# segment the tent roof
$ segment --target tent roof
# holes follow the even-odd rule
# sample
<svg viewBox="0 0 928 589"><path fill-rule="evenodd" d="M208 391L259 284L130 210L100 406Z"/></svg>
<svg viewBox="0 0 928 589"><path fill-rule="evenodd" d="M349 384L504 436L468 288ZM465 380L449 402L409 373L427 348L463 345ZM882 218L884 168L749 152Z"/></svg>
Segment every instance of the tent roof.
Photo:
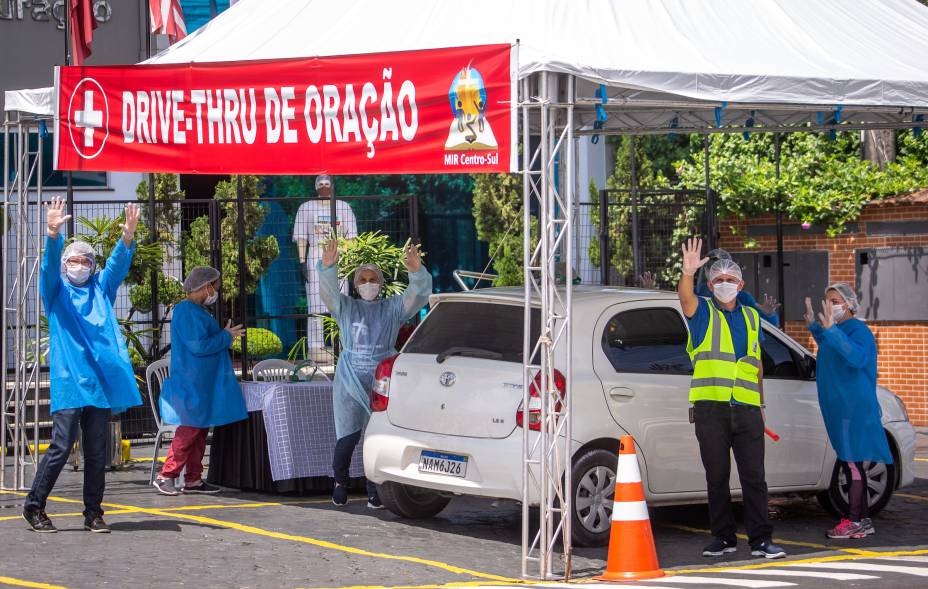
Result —
<svg viewBox="0 0 928 589"><path fill-rule="evenodd" d="M154 63L229 61L369 53L520 41L520 77L541 71L573 74L588 81L634 92L711 102L928 107L928 8L913 0L474 0L463 2L416 0L242 0L206 26L150 61Z"/></svg>

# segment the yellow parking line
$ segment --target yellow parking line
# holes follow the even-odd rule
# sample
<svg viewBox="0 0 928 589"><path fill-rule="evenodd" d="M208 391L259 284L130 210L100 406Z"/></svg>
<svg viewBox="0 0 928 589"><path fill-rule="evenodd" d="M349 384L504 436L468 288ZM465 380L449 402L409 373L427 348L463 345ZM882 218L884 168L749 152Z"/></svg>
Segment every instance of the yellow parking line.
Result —
<svg viewBox="0 0 928 589"><path fill-rule="evenodd" d="M68 589L63 586L29 581L5 576L0 576L0 584L21 587L26 587L38 589Z"/></svg>
<svg viewBox="0 0 928 589"><path fill-rule="evenodd" d="M310 504L331 504L331 499L323 500L311 500L299 501L277 502L258 502L250 503L228 504L191 505L168 508L157 508L164 511L192 511L218 509L252 508L267 507Z"/></svg>
<svg viewBox="0 0 928 589"><path fill-rule="evenodd" d="M928 458L915 458L916 461L924 462L928 462Z"/></svg>
<svg viewBox="0 0 928 589"><path fill-rule="evenodd" d="M152 462L152 459L148 458L131 458L126 461L132 463L137 463ZM166 461L166 457L158 457L158 461L162 463Z"/></svg>
<svg viewBox="0 0 928 589"><path fill-rule="evenodd" d="M908 499L928 502L928 497L911 494L905 493L895 493L896 496Z"/></svg>
<svg viewBox="0 0 928 589"><path fill-rule="evenodd" d="M223 520L179 513L175 511L104 502L103 506L118 509L135 510L141 513L173 518L230 529L254 535L307 544L357 555L388 560L401 561L439 569L452 573L496 581L513 582L521 582L517 579L485 573L433 560L410 556L374 552L304 536L271 531L256 527ZM47 500L68 503L81 503L81 501L51 496ZM5 493L23 496L27 493L7 491Z"/></svg>
<svg viewBox="0 0 928 589"><path fill-rule="evenodd" d="M676 569L668 572L676 574L709 573L724 571L733 571L759 569L775 567L781 567L798 564L805 564L859 560L871 558L928 555L928 550L909 550L907 551L890 551L886 552L876 551L867 554L853 555L837 555L794 560L779 560L766 562L759 564L728 567L724 566L693 569Z"/></svg>
<svg viewBox="0 0 928 589"><path fill-rule="evenodd" d="M822 550L839 551L857 555L865 555L874 554L870 551L836 546L830 546L816 543L783 539L779 538L773 538L774 543L792 546L797 546ZM656 525L667 528L675 529L694 533L707 534L712 535L710 530L681 525L665 523L657 523ZM749 538L744 534L736 534L741 539L746 540Z"/></svg>

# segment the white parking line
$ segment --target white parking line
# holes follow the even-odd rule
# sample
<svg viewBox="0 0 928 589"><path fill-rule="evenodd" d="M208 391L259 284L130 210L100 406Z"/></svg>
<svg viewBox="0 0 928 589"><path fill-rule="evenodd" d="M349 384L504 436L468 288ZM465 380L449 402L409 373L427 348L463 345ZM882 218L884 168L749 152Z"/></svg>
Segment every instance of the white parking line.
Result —
<svg viewBox="0 0 928 589"><path fill-rule="evenodd" d="M922 563L928 563L928 557L924 556L901 556L897 557L882 557L878 560L902 561Z"/></svg>
<svg viewBox="0 0 928 589"><path fill-rule="evenodd" d="M720 573L759 575L772 576L795 577L817 578L843 581L862 580L877 579L880 577L869 575L847 573L803 571L798 571L774 569L747 569L743 570L721 570Z"/></svg>
<svg viewBox="0 0 928 589"><path fill-rule="evenodd" d="M680 575L659 579L652 579L647 581L651 583L657 582L662 583L704 584L709 584L717 586L726 586L745 587L751 589L764 589L782 587L793 587L797 584L788 582L741 579L736 579L713 577L689 576Z"/></svg>
<svg viewBox="0 0 928 589"><path fill-rule="evenodd" d="M928 567L919 568L915 567L856 562L825 562L821 563L814 563L787 565L787 566L809 568L834 568L853 571L876 572L883 572L905 574L922 577L928 577Z"/></svg>

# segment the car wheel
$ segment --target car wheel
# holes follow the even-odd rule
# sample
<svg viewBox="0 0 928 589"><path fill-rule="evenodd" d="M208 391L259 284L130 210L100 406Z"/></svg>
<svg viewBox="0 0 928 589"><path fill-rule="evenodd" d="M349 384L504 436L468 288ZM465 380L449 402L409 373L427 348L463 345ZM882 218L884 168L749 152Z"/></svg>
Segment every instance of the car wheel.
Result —
<svg viewBox="0 0 928 589"><path fill-rule="evenodd" d="M422 519L431 517L442 511L451 502L451 497L442 495L435 491L394 482L386 482L378 486L379 497L386 508L398 516L411 519Z"/></svg>
<svg viewBox="0 0 928 589"><path fill-rule="evenodd" d="M875 462L865 462L864 467L867 473L868 487L869 512L872 518L887 505L893 493L896 479L895 465ZM833 471L830 487L817 496L819 503L834 516L841 517L848 513L849 505L848 495L850 487L850 482L838 463L836 463Z"/></svg>
<svg viewBox="0 0 928 589"><path fill-rule="evenodd" d="M572 537L575 544L581 546L605 546L609 542L615 487L617 459L616 453L601 449L592 449L582 454L575 460L572 470Z"/></svg>

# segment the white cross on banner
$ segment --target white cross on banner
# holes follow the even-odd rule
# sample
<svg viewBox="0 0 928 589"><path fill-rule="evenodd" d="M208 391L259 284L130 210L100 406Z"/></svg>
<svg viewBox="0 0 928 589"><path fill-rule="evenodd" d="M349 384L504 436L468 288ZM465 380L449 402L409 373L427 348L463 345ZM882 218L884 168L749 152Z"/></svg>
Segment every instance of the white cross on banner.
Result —
<svg viewBox="0 0 928 589"><path fill-rule="evenodd" d="M99 128L103 126L103 110L94 110L93 90L84 90L84 109L80 111L75 112L75 125L84 129L84 147L93 147L93 137L94 129Z"/></svg>

